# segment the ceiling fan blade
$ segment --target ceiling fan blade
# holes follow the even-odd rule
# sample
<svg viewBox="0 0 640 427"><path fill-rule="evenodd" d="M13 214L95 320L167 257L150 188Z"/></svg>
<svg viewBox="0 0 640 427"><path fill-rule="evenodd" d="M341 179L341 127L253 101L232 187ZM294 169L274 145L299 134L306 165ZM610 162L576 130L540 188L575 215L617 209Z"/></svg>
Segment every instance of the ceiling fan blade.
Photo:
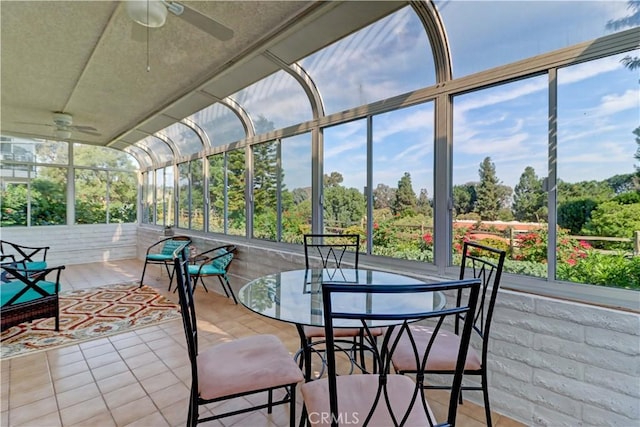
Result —
<svg viewBox="0 0 640 427"><path fill-rule="evenodd" d="M181 4L180 5L183 9L182 13L177 15L186 21L216 38L223 41L231 39L234 34L233 30L218 22L185 5Z"/></svg>
<svg viewBox="0 0 640 427"><path fill-rule="evenodd" d="M89 130L74 128L74 130L79 132L82 133L94 136L101 136L101 134L100 133Z"/></svg>
<svg viewBox="0 0 640 427"><path fill-rule="evenodd" d="M74 125L70 126L72 129L80 131L96 131L98 130L94 127L85 125Z"/></svg>
<svg viewBox="0 0 640 427"><path fill-rule="evenodd" d="M40 126L55 127L54 125L42 123L28 122L14 122L15 124L32 125Z"/></svg>

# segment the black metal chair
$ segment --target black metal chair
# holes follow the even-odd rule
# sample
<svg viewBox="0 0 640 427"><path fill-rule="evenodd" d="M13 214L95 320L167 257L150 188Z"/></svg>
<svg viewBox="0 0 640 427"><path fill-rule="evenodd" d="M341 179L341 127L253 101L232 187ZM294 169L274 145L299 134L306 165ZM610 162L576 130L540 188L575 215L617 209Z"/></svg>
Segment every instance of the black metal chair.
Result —
<svg viewBox="0 0 640 427"><path fill-rule="evenodd" d="M3 270L9 273L7 281L0 284L1 299L0 304L0 311L1 331L24 322L29 322L40 318L55 317L55 330L59 331L59 305L60 275L65 266L60 266L42 269L37 271L24 269L22 264L10 263L1 265ZM55 281L49 281L45 278L50 273L55 273Z"/></svg>
<svg viewBox="0 0 640 427"><path fill-rule="evenodd" d="M480 348L479 353L472 347L467 355L464 373L465 377L472 376L480 376L480 386L470 385L462 385L462 390L482 391L483 395L486 421L488 426L492 426L487 376L487 362L490 327L506 254L505 251L486 246L473 242L464 242L463 251L459 276L461 280L467 277L479 278L482 284L479 304L473 316L473 330L478 339ZM434 344L435 349L434 356L424 370L425 374L455 374L454 357L461 339L460 332L460 324L466 320L467 314L459 314L455 320L454 328L455 334L442 332L438 336ZM415 373L416 365L409 359L412 352L410 341L403 340L393 360L394 369L399 373ZM417 346L422 349L430 342L434 331L430 327L412 326L411 330ZM450 389L445 385L424 385L429 389ZM460 305L463 298L462 292L458 291L455 304Z"/></svg>
<svg viewBox="0 0 640 427"><path fill-rule="evenodd" d="M265 408L271 413L274 405L290 403L290 427L295 426L295 411L296 385L304 379L301 371L280 339L273 335L255 335L228 341L200 350L198 346L198 335L192 283L188 269L189 263L187 249L183 248L174 260L179 298L191 369L192 380L188 413L187 426L194 426L200 423ZM244 396L253 395L267 391L269 399L266 403L201 418L199 414L199 406ZM284 389L284 398L273 401L273 390Z"/></svg>
<svg viewBox="0 0 640 427"><path fill-rule="evenodd" d="M148 247L145 257L145 262L140 282L140 287L142 287L146 269L148 264L157 264L164 265L170 280L169 281L169 291L171 288L175 271L173 261L175 256L174 253L191 244L191 239L187 236L172 236L160 240Z"/></svg>
<svg viewBox="0 0 640 427"><path fill-rule="evenodd" d="M208 292L203 277L212 276L217 276L227 297L231 296L237 305L237 300L229 281L228 274L229 269L237 249L235 245L224 245L202 252L190 258L193 263L188 266L189 272L193 280L194 289L199 278L204 290Z"/></svg>
<svg viewBox="0 0 640 427"><path fill-rule="evenodd" d="M46 261L47 253L50 247L46 246L38 247L34 247L22 245L4 240L0 240L0 262L6 265L12 265L17 268L27 271L36 272L47 268L47 263ZM0 281L5 282L10 281L5 270L0 275Z"/></svg>
<svg viewBox="0 0 640 427"><path fill-rule="evenodd" d="M455 425L457 408L466 355L472 330L472 316L466 316L474 312L478 299L480 287L480 279L473 279L438 283L404 284L381 285L377 284L355 286L343 283L324 283L322 290L325 328L327 343L327 377L302 384L301 389L304 404L303 415L311 425L414 426ZM444 322L458 315L465 315L467 320L463 323L458 344L458 357L454 362L455 368L445 423L440 425L424 393L423 376L420 369L414 380L405 375L390 373L391 360L398 346L399 337L412 336L412 329L408 326L417 320L432 321L436 335ZM380 367L379 373L369 373L357 375L337 375L334 330L340 325L360 324L365 333L365 339L371 347ZM369 301L399 297L410 298L414 301L424 298L429 292L464 291L469 297L456 307L435 310L426 303L423 311L399 313L396 304L386 311L367 306L334 309L334 304L345 294L359 295ZM412 362L423 369L431 357L432 344L423 349L413 347ZM375 345L378 339L371 334L371 326L389 325L385 330L380 347Z"/></svg>
<svg viewBox="0 0 640 427"><path fill-rule="evenodd" d="M304 234L305 265L307 270L315 266L321 268L329 270L333 269L337 270L341 269L347 252L353 252L353 268L358 268L360 244L360 236L356 234ZM324 368L324 352L316 349L324 343L325 333L324 328L320 327L297 325L301 341L302 358L299 359L300 366L305 368L306 379L311 379L311 354L317 354L320 358ZM358 344L358 340L362 340L362 332L360 328L339 328L334 334L344 342L346 338L353 338L352 357L352 369L358 365L362 369L366 369L364 350L366 346ZM356 361L355 349L359 349L360 363ZM380 328L373 330L379 335L383 333Z"/></svg>

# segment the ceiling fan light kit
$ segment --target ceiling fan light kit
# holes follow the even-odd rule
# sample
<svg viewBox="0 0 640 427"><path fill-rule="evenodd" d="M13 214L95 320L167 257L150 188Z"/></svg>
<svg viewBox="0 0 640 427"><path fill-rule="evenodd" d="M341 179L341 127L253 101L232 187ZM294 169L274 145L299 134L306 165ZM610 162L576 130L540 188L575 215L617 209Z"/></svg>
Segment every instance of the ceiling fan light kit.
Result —
<svg viewBox="0 0 640 427"><path fill-rule="evenodd" d="M137 23L146 27L156 28L161 27L165 24L168 11L167 5L161 0L133 0L127 2L127 12L130 18Z"/></svg>

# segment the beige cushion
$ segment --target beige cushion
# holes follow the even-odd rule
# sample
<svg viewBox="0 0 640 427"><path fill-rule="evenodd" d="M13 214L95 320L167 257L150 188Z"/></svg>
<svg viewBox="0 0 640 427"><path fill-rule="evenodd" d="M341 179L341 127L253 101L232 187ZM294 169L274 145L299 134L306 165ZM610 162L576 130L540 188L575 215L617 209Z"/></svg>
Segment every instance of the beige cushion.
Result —
<svg viewBox="0 0 640 427"><path fill-rule="evenodd" d="M199 389L200 397L207 400L243 392L252 391L299 382L303 380L303 374L283 344L276 336L264 334L242 338L210 347L200 353L197 358Z"/></svg>
<svg viewBox="0 0 640 427"><path fill-rule="evenodd" d="M426 370L433 371L454 371L460 344L460 338L452 332L440 330L436 338L433 346L427 358ZM409 338L405 332L401 338L399 343L393 354L392 359L393 364L396 371L415 371L416 367L415 356ZM410 328L418 350L421 359L433 333L432 329L426 326L412 325ZM476 351L471 347L469 347L465 364L465 370L470 371L481 369L481 360ZM391 343L395 339L396 331L394 331Z"/></svg>
<svg viewBox="0 0 640 427"><path fill-rule="evenodd" d="M338 411L341 417L340 426L362 426L373 405L378 387L379 375L365 374L362 375L346 375L337 377ZM301 386L301 390L311 425L331 425L328 383L327 378L318 380L306 383ZM404 416L407 410L416 386L410 377L392 374L388 376L387 389L393 411L398 421ZM382 394L368 427L386 427L394 425ZM409 427L424 427L430 425L425 411L418 395L405 426ZM427 409L435 423L431 409Z"/></svg>
<svg viewBox="0 0 640 427"><path fill-rule="evenodd" d="M360 328L334 328L334 338L357 337L360 333ZM303 328L305 337L310 338L318 338L325 337L325 331L324 327L304 326ZM384 328L371 328L370 331L373 336L379 336L383 334Z"/></svg>

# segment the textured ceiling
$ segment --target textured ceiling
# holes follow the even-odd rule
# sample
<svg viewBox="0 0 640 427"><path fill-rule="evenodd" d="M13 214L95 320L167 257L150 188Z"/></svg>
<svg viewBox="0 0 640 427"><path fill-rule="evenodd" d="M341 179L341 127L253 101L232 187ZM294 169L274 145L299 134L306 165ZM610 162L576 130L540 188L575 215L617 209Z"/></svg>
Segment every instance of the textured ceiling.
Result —
<svg viewBox="0 0 640 427"><path fill-rule="evenodd" d="M5 134L53 138L52 114L55 110L73 114L74 125L94 126L101 135L96 136L74 131L70 140L105 146L149 120L194 89L211 79L270 38L322 5L316 2L272 1L239 1L181 2L233 29L234 37L224 43L170 13L164 27L148 30L148 45L145 28L141 27L132 35L135 24L127 17L125 3L114 1L0 1L1 83L0 130Z"/></svg>

